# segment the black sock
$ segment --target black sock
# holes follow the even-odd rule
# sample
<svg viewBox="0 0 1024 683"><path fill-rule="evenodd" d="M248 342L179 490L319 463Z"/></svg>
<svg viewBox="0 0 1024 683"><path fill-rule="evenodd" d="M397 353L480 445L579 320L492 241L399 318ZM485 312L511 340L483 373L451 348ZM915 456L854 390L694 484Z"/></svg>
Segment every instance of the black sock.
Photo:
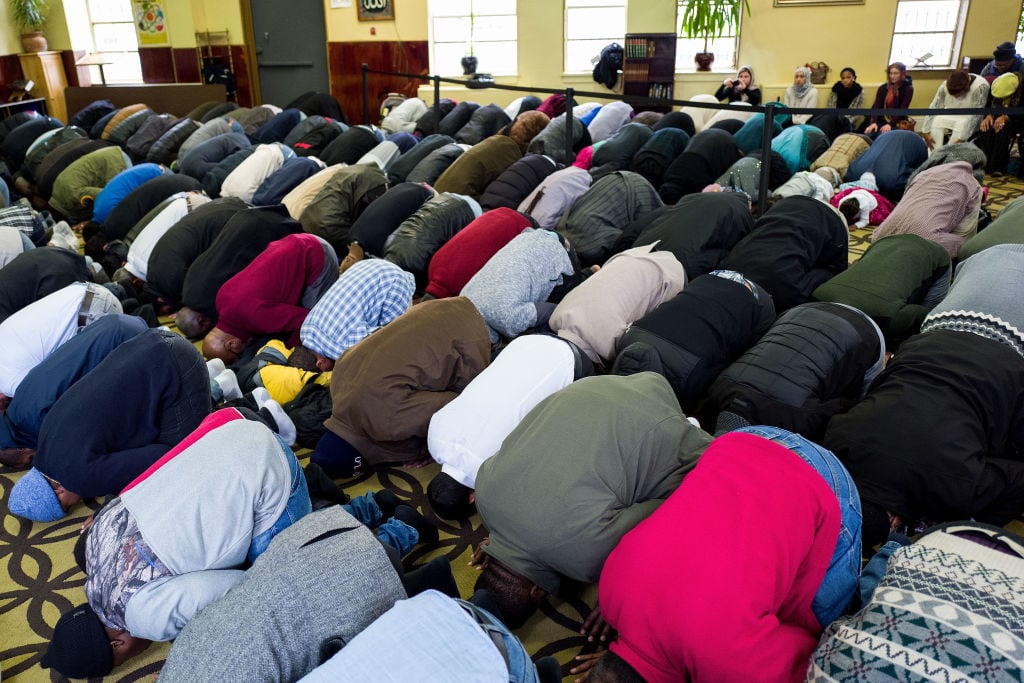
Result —
<svg viewBox="0 0 1024 683"><path fill-rule="evenodd" d="M458 588L452 573L449 559L443 556L434 559L422 566L408 572L401 578L408 596L412 597L424 591L431 589L437 590L452 598L460 598Z"/></svg>
<svg viewBox="0 0 1024 683"><path fill-rule="evenodd" d="M394 511L393 517L415 528L419 534L419 543L424 544L430 544L437 543L439 536L437 528L432 524L422 515L409 505L401 504Z"/></svg>
<svg viewBox="0 0 1024 683"><path fill-rule="evenodd" d="M404 503L398 496L388 489L381 489L373 492L374 499L381 511L382 515L382 519L387 519L393 516L398 506Z"/></svg>
<svg viewBox="0 0 1024 683"><path fill-rule="evenodd" d="M317 463L309 463L303 470L305 476L310 497L323 500L339 505L349 502L350 498L323 470Z"/></svg>

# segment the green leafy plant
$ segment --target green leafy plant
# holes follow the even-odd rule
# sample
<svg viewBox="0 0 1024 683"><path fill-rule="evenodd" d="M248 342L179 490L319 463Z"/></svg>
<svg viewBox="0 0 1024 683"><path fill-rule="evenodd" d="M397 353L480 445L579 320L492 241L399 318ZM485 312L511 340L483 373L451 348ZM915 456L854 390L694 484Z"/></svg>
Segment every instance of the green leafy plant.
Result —
<svg viewBox="0 0 1024 683"><path fill-rule="evenodd" d="M46 22L48 0L9 0L12 11L13 20L23 33L41 32Z"/></svg>
<svg viewBox="0 0 1024 683"><path fill-rule="evenodd" d="M686 36L692 38L702 38L704 42L704 52L707 52L708 41L722 36L731 26L738 26L740 18L741 11L745 10L747 15L751 14L748 0L690 0L683 3L683 10L680 20L680 31Z"/></svg>

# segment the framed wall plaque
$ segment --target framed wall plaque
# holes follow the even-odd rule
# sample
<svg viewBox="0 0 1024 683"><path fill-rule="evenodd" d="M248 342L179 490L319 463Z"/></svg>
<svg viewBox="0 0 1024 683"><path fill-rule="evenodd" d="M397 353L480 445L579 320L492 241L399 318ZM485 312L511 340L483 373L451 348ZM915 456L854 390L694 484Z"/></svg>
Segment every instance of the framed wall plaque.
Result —
<svg viewBox="0 0 1024 683"><path fill-rule="evenodd" d="M774 7L826 5L861 5L865 4L865 0L774 0Z"/></svg>
<svg viewBox="0 0 1024 683"><path fill-rule="evenodd" d="M394 11L394 0L358 0L358 21L375 21L394 20L395 16Z"/></svg>

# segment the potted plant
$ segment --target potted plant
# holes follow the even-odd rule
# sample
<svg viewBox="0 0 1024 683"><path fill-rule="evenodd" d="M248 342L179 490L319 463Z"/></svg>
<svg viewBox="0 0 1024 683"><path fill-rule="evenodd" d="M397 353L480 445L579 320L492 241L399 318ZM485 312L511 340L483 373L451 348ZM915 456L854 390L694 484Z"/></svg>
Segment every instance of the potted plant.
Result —
<svg viewBox="0 0 1024 683"><path fill-rule="evenodd" d="M46 23L47 5L47 0L9 0L14 23L21 29L23 49L27 52L36 52L45 51L48 46L46 39L42 32Z"/></svg>
<svg viewBox="0 0 1024 683"><path fill-rule="evenodd" d="M683 3L684 7L680 21L680 30L686 36L692 38L702 38L704 42L703 52L697 53L695 59L699 71L709 71L714 58L713 53L708 52L708 41L722 36L731 26L738 26L742 9L750 16L749 0L689 0Z"/></svg>

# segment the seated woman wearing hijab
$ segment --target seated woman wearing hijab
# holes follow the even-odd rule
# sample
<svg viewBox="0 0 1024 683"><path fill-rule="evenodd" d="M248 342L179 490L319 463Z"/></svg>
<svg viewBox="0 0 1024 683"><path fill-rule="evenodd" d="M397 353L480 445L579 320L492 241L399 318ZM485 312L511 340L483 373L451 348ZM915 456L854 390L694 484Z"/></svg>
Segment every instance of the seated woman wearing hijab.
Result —
<svg viewBox="0 0 1024 683"><path fill-rule="evenodd" d="M887 82L879 86L872 109L904 109L910 106L914 91L911 77L907 75L905 63L894 62L887 67ZM876 115L871 117L871 123L864 129L865 133L874 137L898 127L898 123L907 119L907 116L890 116Z"/></svg>
<svg viewBox="0 0 1024 683"><path fill-rule="evenodd" d="M759 105L762 100L762 94L754 79L752 69L748 64L740 67L735 78L726 78L715 92L714 97L719 100L725 100L730 103L737 102L745 102L753 106Z"/></svg>
<svg viewBox="0 0 1024 683"><path fill-rule="evenodd" d="M787 108L815 108L817 104L817 92L811 82L811 68L804 66L800 66L795 69L793 83L785 90L784 102ZM793 114L792 119L793 124L804 124L811 118L812 114Z"/></svg>

